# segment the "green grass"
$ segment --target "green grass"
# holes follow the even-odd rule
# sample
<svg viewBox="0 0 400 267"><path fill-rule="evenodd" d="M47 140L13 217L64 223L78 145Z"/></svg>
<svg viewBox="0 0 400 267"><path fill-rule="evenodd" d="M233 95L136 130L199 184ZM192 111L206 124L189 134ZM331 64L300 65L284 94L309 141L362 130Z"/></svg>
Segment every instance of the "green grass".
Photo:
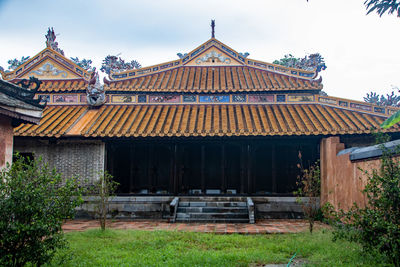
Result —
<svg viewBox="0 0 400 267"><path fill-rule="evenodd" d="M273 263L287 263L296 251L296 258L301 258L307 261L307 266L390 266L382 263L383 259L377 256L363 254L359 245L343 241L332 242L332 233L328 230L317 231L311 235L309 233L265 235L224 235L184 232L158 231L112 230L90 230L83 232L75 232L67 233L66 237L70 244L68 249L59 251L50 266L250 266L260 266Z"/></svg>

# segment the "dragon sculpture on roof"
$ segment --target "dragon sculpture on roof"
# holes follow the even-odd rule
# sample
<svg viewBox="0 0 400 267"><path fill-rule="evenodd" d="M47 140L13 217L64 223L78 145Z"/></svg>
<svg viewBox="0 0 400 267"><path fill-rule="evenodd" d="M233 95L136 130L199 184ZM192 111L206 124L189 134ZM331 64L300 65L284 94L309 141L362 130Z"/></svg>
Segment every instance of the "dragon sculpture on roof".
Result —
<svg viewBox="0 0 400 267"><path fill-rule="evenodd" d="M130 62L125 62L124 60L117 56L108 55L103 61L102 65L100 70L105 73L109 75L112 73L117 73L122 72L128 70L137 69L141 68L141 64L135 60L133 60Z"/></svg>
<svg viewBox="0 0 400 267"><path fill-rule="evenodd" d="M56 40L56 35L53 28L48 28L48 31L46 35L45 34L46 40L46 46L51 48L61 54L64 55L64 51L58 47L58 42L54 41Z"/></svg>
<svg viewBox="0 0 400 267"><path fill-rule="evenodd" d="M92 106L99 106L105 103L106 100L104 86L100 84L98 72L94 69L91 75L90 81L89 81L87 89L87 102Z"/></svg>

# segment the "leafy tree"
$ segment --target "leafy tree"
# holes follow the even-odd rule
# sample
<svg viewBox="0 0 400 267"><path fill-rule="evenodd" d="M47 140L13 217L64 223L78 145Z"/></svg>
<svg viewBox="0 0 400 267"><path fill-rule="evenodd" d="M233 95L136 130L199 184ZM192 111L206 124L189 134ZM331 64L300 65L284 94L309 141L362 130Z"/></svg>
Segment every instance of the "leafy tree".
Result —
<svg viewBox="0 0 400 267"><path fill-rule="evenodd" d="M95 209L96 215L100 223L102 231L104 231L106 227L107 215L109 212L109 205L110 199L113 195L119 183L113 180L113 176L107 172L103 172L99 174L99 178L93 185L90 192L95 198Z"/></svg>
<svg viewBox="0 0 400 267"><path fill-rule="evenodd" d="M321 185L320 178L320 171L319 160L313 164L307 169L304 168L302 161L302 155L300 150L298 156L300 163L296 166L300 169L301 173L298 177L297 184L298 190L293 193L299 197L305 197L303 200L298 197L298 202L300 202L305 216L309 223L309 230L312 234L314 224L316 219L319 215L320 211L318 203L318 199L320 196L320 189Z"/></svg>
<svg viewBox="0 0 400 267"><path fill-rule="evenodd" d="M388 258L395 266L400 267L400 164L399 159L393 158L393 151L391 151L382 144L381 147L383 155L381 159L381 164L380 168L364 172L368 177L368 181L363 191L367 199L367 205L363 209L355 205L347 212L341 211L336 215L338 219L334 235L335 239L342 238L352 241L360 242L366 252L373 252L377 250ZM400 152L397 148L396 153Z"/></svg>
<svg viewBox="0 0 400 267"><path fill-rule="evenodd" d="M375 11L381 16L387 12L388 14L392 14L397 12L397 16L400 17L400 1L396 0L366 0L364 3L366 7L367 11L367 14L369 14L374 11Z"/></svg>
<svg viewBox="0 0 400 267"><path fill-rule="evenodd" d="M34 265L41 265L51 260L56 250L66 246L61 227L63 220L73 218L76 208L81 202L81 191L77 179L69 179L63 180L60 174L38 161L26 160L18 156L15 162L0 171L0 266L23 266L29 262Z"/></svg>

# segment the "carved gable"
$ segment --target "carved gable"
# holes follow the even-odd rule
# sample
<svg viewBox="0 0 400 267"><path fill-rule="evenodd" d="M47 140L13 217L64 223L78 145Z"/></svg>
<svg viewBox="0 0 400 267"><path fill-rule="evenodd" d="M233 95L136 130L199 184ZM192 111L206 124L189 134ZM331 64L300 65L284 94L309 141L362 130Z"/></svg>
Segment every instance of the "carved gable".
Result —
<svg viewBox="0 0 400 267"><path fill-rule="evenodd" d="M226 66L230 65L235 66L242 65L244 64L240 62L233 57L218 48L214 46L212 46L197 56L193 58L187 63L184 65L191 66Z"/></svg>
<svg viewBox="0 0 400 267"><path fill-rule="evenodd" d="M40 80L49 79L71 79L82 78L71 71L67 68L60 64L56 61L51 59L52 58L48 58L42 62L25 73L21 78L28 78L32 76L39 78Z"/></svg>

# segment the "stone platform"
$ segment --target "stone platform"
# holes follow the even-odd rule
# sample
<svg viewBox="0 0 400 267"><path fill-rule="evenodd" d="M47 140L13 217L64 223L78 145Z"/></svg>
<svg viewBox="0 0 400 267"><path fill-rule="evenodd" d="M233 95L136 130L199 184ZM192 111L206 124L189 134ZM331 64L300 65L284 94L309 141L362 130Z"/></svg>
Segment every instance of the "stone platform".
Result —
<svg viewBox="0 0 400 267"><path fill-rule="evenodd" d="M116 220L108 223L108 227L114 229L126 229L152 231L160 230L173 231L184 231L210 233L223 234L273 234L296 233L306 231L308 230L308 222L304 220L257 220L255 224L241 223L172 223L157 221L136 221ZM63 226L64 232L79 231L84 231L90 229L100 228L98 220L72 220L66 222ZM327 226L318 222L313 226L317 229Z"/></svg>

